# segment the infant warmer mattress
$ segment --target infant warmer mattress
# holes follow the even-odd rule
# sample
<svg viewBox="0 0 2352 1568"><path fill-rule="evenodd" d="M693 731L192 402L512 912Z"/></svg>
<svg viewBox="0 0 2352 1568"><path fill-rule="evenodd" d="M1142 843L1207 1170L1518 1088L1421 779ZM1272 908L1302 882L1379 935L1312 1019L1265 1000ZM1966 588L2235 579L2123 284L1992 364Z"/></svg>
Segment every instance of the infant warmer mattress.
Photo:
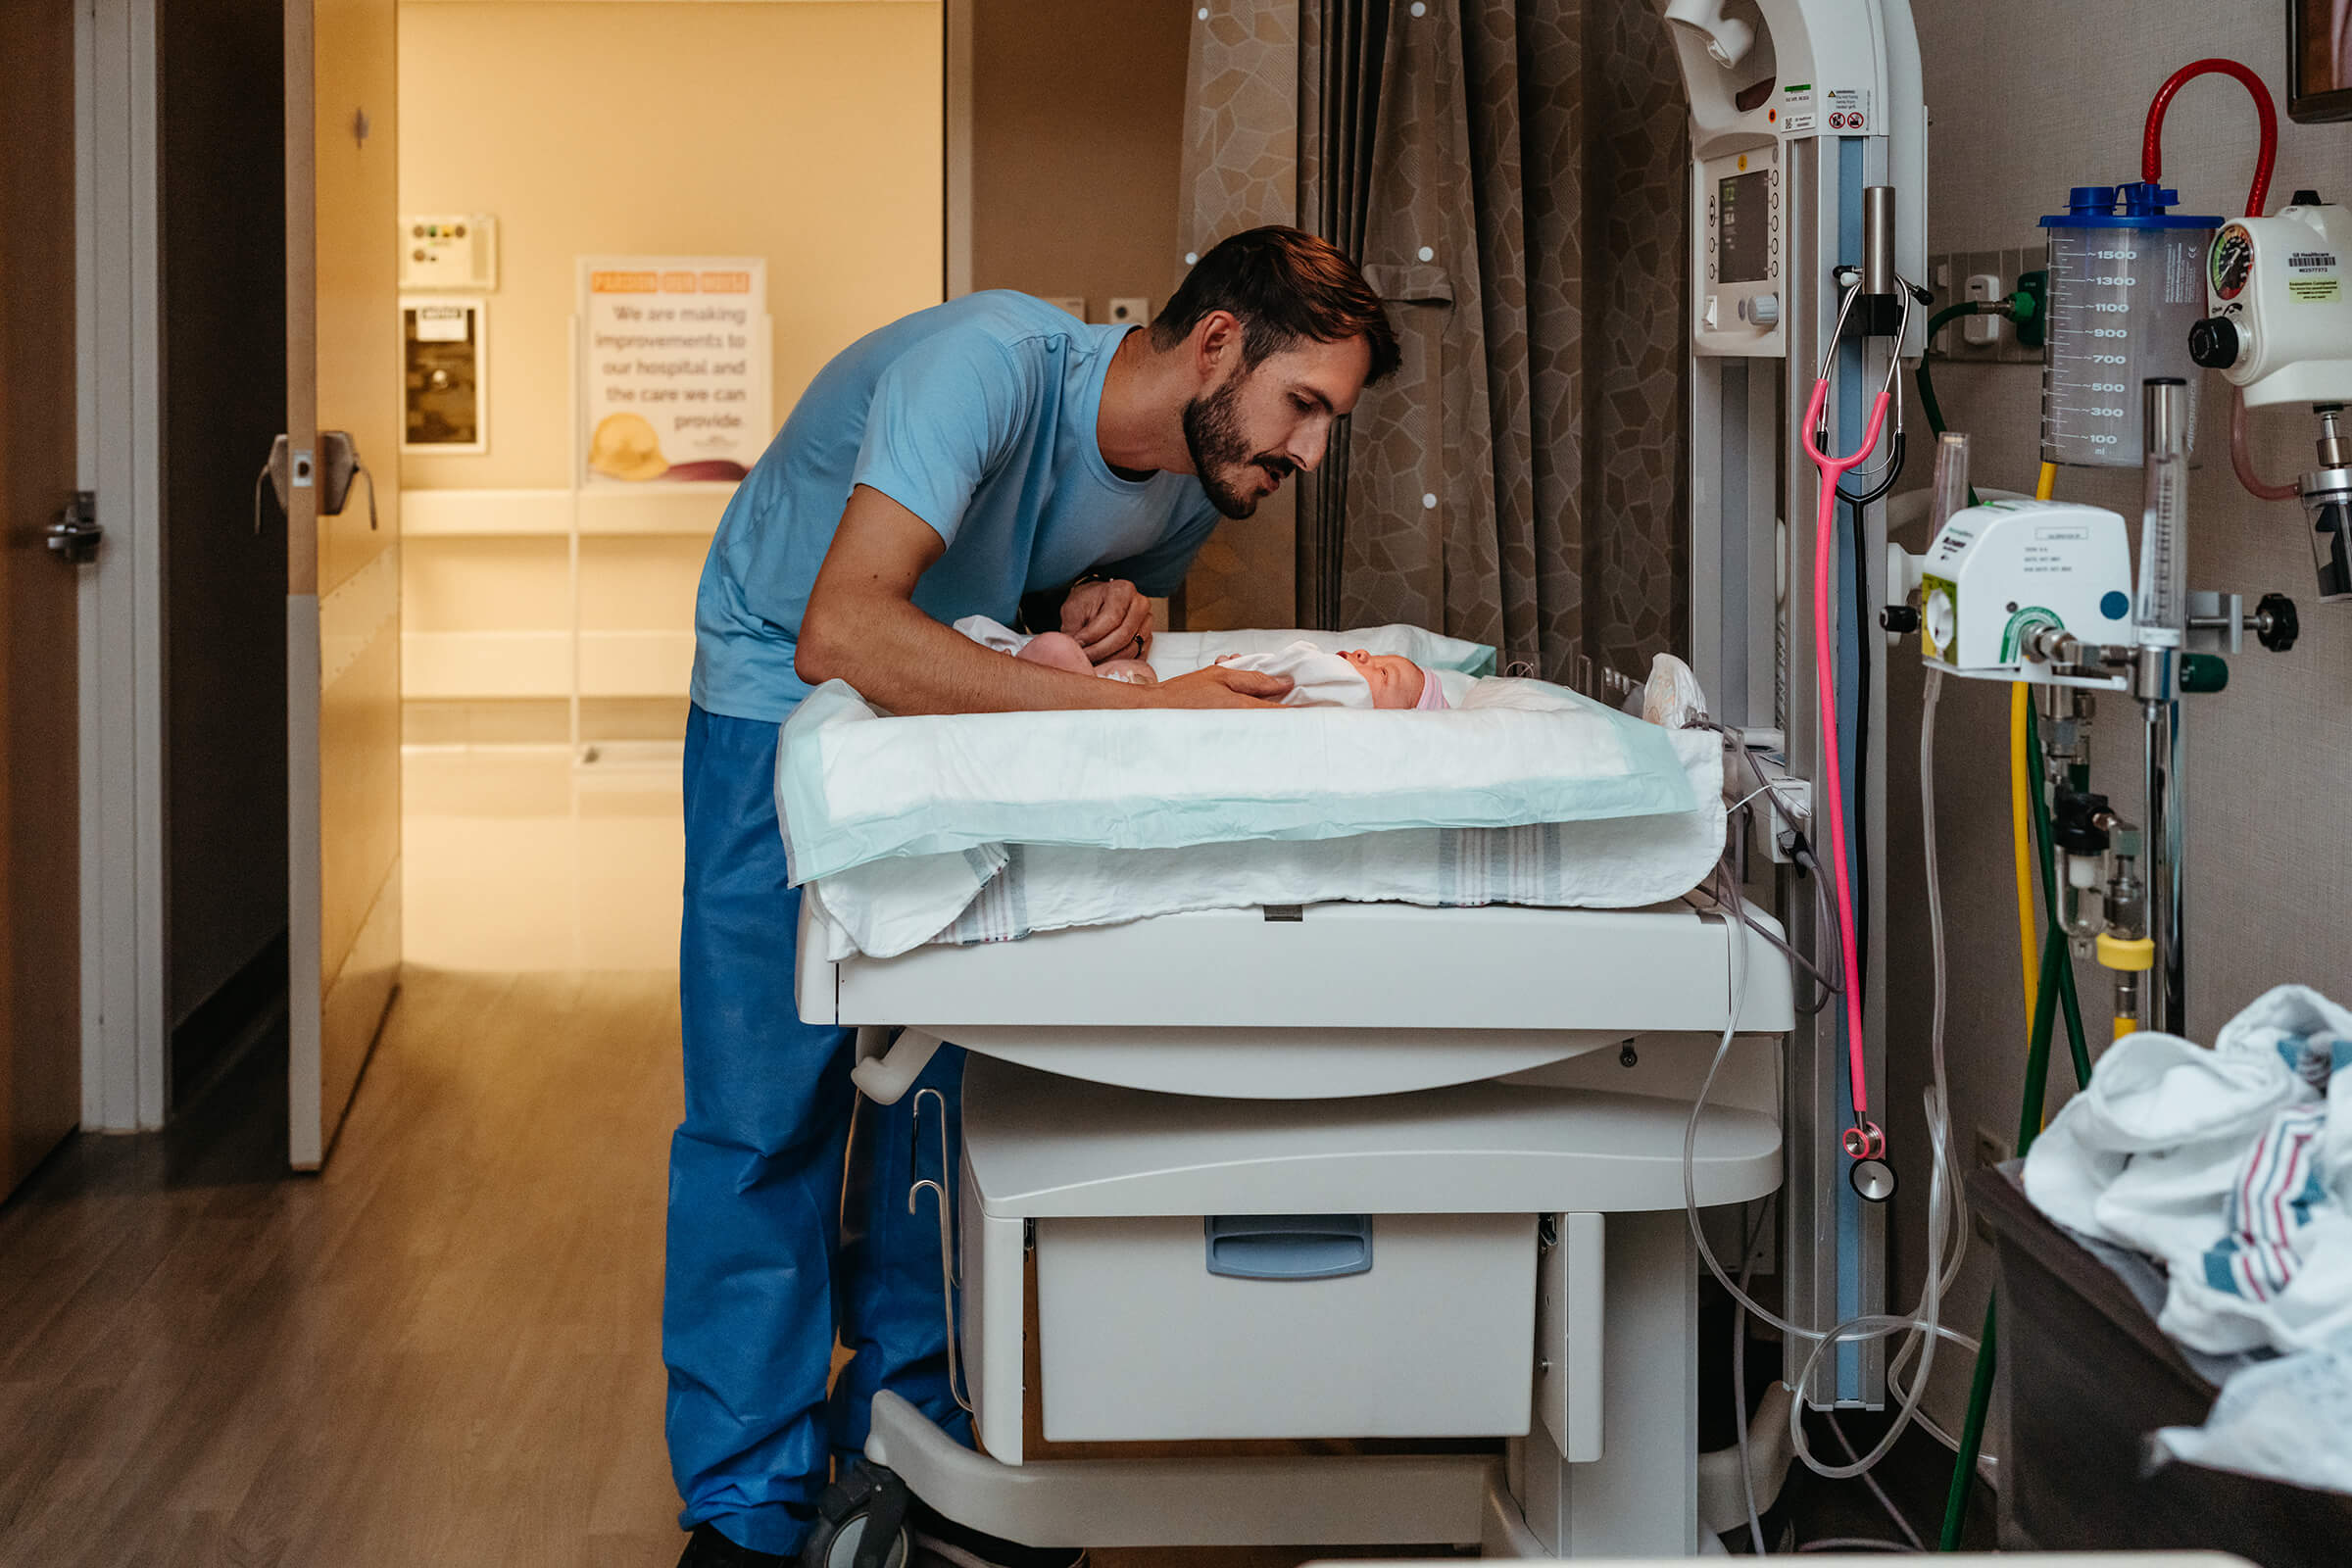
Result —
<svg viewBox="0 0 2352 1568"><path fill-rule="evenodd" d="M825 689L786 727L777 793L797 878L808 883L824 957L886 956L931 942L971 944L1187 910L1340 901L1634 908L1670 901L1699 885L1720 856L1725 836L1721 742L1712 732L1667 732L1538 681L1486 679L1449 713L1363 712L1023 714L884 721L845 687ZM882 837L845 854L803 815L871 788L865 820L904 811ZM1037 749L1007 788L990 785L1026 737ZM1338 769L1391 788L1317 790ZM1057 822L1056 792L1079 807ZM1335 719L1346 732L1338 743L1318 731ZM1010 824L1006 838L987 839L985 824ZM1102 809L1124 792L1126 815ZM1164 803L1150 794L1156 775L1169 793ZM851 861L812 875L805 865ZM866 854L879 841L906 848Z"/></svg>

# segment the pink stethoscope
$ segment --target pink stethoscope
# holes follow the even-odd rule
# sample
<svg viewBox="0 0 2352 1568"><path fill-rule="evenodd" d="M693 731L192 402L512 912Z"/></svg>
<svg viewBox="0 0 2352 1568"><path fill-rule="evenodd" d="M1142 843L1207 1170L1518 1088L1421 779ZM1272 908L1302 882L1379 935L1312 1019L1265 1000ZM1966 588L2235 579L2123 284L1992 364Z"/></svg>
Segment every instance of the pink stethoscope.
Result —
<svg viewBox="0 0 2352 1568"><path fill-rule="evenodd" d="M1849 871L1838 733L1832 585L1836 575L1837 511L1841 480L1878 449L1900 365L1900 342L1909 320L1912 299L1909 286L1897 279L1904 310L1885 382L1874 399L1860 445L1851 455L1837 458L1827 454L1826 404L1835 374L1837 351L1860 289L1858 280L1844 295L1805 415L1805 447L1820 474L1812 587L1818 710L1824 745L1832 866L1847 1027L1848 1070L1854 1121L1840 1137L1850 1161L1849 1180L1864 1197L1881 1200L1892 1192L1893 1176L1885 1159L1885 1134L1868 1115L1860 971Z"/></svg>

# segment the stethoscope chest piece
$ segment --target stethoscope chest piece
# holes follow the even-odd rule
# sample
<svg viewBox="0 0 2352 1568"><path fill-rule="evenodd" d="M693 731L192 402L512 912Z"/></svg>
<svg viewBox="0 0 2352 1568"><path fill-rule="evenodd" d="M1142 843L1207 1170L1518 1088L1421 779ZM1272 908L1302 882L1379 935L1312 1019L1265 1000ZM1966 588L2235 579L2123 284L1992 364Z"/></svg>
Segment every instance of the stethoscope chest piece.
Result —
<svg viewBox="0 0 2352 1568"><path fill-rule="evenodd" d="M1895 1175L1890 1165L1882 1158L1857 1159L1849 1165L1848 1179L1857 1195L1867 1201L1882 1204L1892 1197L1896 1187Z"/></svg>

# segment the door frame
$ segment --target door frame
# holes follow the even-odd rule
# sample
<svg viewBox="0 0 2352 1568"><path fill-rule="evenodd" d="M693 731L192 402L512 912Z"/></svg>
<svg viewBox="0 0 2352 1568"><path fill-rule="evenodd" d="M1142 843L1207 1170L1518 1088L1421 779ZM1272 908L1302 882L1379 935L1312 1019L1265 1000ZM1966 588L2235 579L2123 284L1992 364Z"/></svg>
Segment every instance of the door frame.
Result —
<svg viewBox="0 0 2352 1568"><path fill-rule="evenodd" d="M77 473L79 487L96 492L105 536L97 564L83 573L78 600L82 1126L85 1131L128 1132L162 1127L169 1099L165 856L160 272L156 0L89 0L75 9Z"/></svg>
<svg viewBox="0 0 2352 1568"><path fill-rule="evenodd" d="M972 292L972 235L973 10L978 0L943 0L943 185L944 297L951 300Z"/></svg>

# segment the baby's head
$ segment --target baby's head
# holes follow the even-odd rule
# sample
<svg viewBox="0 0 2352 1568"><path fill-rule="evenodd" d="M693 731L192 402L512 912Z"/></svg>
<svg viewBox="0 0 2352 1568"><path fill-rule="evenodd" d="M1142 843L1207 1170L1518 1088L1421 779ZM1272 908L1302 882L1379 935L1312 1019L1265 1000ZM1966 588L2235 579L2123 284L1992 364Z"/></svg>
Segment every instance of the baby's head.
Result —
<svg viewBox="0 0 2352 1568"><path fill-rule="evenodd" d="M1412 661L1400 655L1375 655L1361 649L1346 651L1343 655L1370 686L1374 709L1407 710L1443 708L1446 706L1435 676Z"/></svg>

